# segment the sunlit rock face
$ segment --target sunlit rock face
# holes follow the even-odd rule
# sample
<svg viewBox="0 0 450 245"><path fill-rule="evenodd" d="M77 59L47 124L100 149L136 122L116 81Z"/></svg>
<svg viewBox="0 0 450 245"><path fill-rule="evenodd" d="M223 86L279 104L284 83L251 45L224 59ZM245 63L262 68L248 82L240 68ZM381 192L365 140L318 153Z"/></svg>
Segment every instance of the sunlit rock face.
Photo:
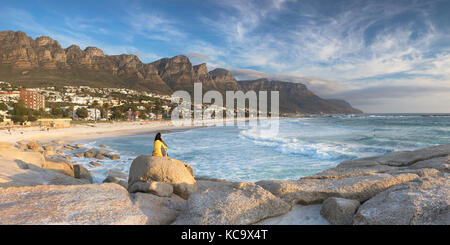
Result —
<svg viewBox="0 0 450 245"><path fill-rule="evenodd" d="M280 91L280 112L291 113L358 113L362 112L353 108L345 101L327 100L321 98L310 91L302 84L260 79L248 81L237 81L230 71L219 67L209 72L206 63L193 65L187 56L179 55L169 58L165 58L146 64L133 54L111 55L105 55L103 51L96 47L88 47L83 50L74 44L64 49L57 41L45 36L34 39L28 36L24 32L2 31L0 35L0 77L14 84L28 87L72 85L76 86L85 85L95 87L122 87L171 95L174 91L181 90L193 93L194 83L202 83L204 93L213 89L223 94L227 91L247 90L264 91Z"/></svg>

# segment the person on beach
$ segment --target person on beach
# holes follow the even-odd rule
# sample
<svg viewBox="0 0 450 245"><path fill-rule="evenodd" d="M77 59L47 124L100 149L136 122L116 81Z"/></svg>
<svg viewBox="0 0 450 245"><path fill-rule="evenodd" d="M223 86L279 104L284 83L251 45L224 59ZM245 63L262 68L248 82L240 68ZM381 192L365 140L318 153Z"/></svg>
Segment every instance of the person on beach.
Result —
<svg viewBox="0 0 450 245"><path fill-rule="evenodd" d="M168 156L167 149L168 148L166 144L162 139L161 137L161 133L157 133L155 137L154 144L154 150L152 155L155 156L163 157L167 157Z"/></svg>

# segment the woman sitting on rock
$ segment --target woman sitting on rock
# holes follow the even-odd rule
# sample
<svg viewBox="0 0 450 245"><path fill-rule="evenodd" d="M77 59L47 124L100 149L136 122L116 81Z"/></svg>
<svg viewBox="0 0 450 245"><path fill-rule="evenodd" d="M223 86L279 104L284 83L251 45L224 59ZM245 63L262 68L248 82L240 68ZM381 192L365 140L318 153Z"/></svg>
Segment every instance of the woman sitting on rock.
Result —
<svg viewBox="0 0 450 245"><path fill-rule="evenodd" d="M154 142L154 150L152 155L155 156L163 157L167 157L168 156L167 149L168 148L166 144L162 139L161 137L161 133L157 133Z"/></svg>

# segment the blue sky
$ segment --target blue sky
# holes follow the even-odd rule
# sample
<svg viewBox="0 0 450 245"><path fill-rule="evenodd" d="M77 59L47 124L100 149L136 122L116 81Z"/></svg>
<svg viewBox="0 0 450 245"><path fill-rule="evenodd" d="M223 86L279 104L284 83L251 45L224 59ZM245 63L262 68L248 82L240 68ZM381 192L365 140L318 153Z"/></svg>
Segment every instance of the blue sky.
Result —
<svg viewBox="0 0 450 245"><path fill-rule="evenodd" d="M95 46L103 49L106 54L132 53L138 55L143 62L151 62L160 58L184 54L189 56L194 64L206 62L210 69L221 67L231 70L238 79L266 78L304 83L312 90L323 97L345 99L366 112L450 112L450 1L429 0L419 1L346 1L262 0L256 1L226 0L104 1L35 1L0 0L0 30L21 30L34 38L45 35L58 40L64 48L74 43L80 47Z"/></svg>

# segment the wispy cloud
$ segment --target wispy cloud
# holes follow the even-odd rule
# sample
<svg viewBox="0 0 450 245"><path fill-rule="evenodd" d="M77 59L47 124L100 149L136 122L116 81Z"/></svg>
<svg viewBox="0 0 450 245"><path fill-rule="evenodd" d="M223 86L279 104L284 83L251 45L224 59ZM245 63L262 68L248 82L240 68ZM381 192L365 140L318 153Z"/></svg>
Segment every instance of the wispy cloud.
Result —
<svg viewBox="0 0 450 245"><path fill-rule="evenodd" d="M131 35L140 35L148 39L154 40L165 41L172 41L181 39L185 38L187 34L181 30L177 26L181 24L174 18L170 18L163 13L159 12L155 10L143 10L140 2L133 2L131 5L124 9L125 15L121 18L123 22L131 28L131 30L127 32Z"/></svg>
<svg viewBox="0 0 450 245"><path fill-rule="evenodd" d="M376 104L380 102L376 95L384 93L383 99L391 98L398 104L398 94L417 96L423 99L415 103L430 104L429 109L437 108L428 101L440 90L442 94L449 95L445 88L450 84L449 68L450 46L450 38L449 33L435 25L431 11L439 1L380 2L376 1L367 2L341 1L330 4L332 9L321 9L312 1L305 1L294 3L283 1L278 8L270 8L270 4L255 5L250 0L241 5L233 1L222 4L235 9L237 13L231 18L221 18L217 20L203 19L206 24L215 25L227 41L225 44L233 56L227 63L231 66L252 69L233 69L234 74L251 78L263 77L305 83L320 94L348 99L355 104L364 107L371 103ZM279 26L275 29L267 23L272 21L271 17L277 19ZM360 97L349 96L356 93L366 94ZM386 110L386 106L379 106L378 111ZM364 96L369 93L377 94L374 96ZM342 93L345 89L353 93ZM395 103L387 107L396 108ZM393 86L384 86L387 82ZM290 16L284 21L283 16ZM294 10L289 8L295 5ZM318 79L307 79L313 77Z"/></svg>

